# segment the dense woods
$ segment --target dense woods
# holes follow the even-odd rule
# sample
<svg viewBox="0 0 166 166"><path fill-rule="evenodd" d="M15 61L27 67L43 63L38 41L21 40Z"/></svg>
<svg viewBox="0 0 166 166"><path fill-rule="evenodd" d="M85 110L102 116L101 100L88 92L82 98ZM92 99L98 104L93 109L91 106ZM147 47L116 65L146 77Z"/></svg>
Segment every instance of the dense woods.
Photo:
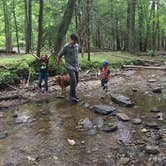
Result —
<svg viewBox="0 0 166 166"><path fill-rule="evenodd" d="M68 39L68 34L75 31L79 34L82 47L82 53L88 50L90 60L90 48L94 48L114 50L124 50L132 53L136 52L154 50L166 50L166 17L165 13L166 9L166 0L70 0L72 1L62 0L57 1L51 0L46 1L42 0L39 1L35 0L2 0L0 3L1 10L0 21L1 26L0 29L0 45L1 49L5 49L8 54L13 49L19 53L21 49L28 53L32 50L37 50L37 55L39 56L41 51L48 51L54 48L56 54L64 41L65 43Z"/></svg>

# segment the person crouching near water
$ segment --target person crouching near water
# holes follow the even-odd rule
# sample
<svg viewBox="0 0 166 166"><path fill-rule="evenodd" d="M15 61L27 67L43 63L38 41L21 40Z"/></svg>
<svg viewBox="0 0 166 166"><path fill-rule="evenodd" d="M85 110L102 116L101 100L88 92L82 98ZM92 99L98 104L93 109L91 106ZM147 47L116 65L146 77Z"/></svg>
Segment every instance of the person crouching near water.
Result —
<svg viewBox="0 0 166 166"><path fill-rule="evenodd" d="M100 67L100 73L101 85L104 91L107 92L108 90L108 83L110 76L109 62L106 60L103 62L101 69Z"/></svg>

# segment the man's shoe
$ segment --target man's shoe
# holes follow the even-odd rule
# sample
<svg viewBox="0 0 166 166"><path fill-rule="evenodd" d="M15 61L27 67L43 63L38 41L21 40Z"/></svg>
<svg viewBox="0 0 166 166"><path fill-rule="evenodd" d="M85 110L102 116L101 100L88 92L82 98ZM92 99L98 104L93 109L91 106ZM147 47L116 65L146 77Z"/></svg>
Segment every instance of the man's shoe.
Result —
<svg viewBox="0 0 166 166"><path fill-rule="evenodd" d="M73 103L77 103L79 100L76 98L73 97L68 100Z"/></svg>

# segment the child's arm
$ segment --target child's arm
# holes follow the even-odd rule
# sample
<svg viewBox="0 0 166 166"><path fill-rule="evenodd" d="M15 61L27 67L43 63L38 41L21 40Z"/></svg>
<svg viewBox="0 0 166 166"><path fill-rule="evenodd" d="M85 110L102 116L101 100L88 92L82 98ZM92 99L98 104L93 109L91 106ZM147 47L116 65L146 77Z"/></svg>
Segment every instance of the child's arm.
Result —
<svg viewBox="0 0 166 166"><path fill-rule="evenodd" d="M32 53L30 54L36 58L36 59L40 60L40 57L36 56L36 55Z"/></svg>

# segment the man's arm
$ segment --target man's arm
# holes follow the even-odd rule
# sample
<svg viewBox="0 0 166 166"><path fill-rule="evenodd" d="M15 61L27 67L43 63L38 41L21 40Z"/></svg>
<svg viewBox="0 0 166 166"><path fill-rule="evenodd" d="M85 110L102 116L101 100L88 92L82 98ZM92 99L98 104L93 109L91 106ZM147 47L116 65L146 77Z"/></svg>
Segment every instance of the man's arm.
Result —
<svg viewBox="0 0 166 166"><path fill-rule="evenodd" d="M59 65L62 57L63 56L65 51L65 47L63 47L58 54L56 60L56 64Z"/></svg>

